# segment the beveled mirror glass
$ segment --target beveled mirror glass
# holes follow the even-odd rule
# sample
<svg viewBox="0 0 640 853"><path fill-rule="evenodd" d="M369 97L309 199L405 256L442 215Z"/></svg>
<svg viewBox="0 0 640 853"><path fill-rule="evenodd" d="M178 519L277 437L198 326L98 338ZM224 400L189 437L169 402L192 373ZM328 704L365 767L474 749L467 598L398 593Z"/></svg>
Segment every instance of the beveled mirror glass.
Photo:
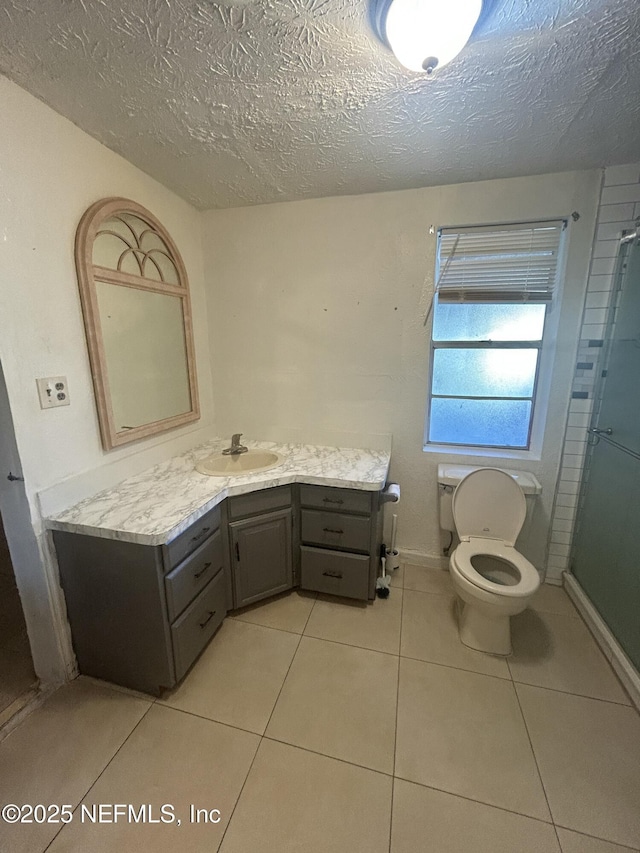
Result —
<svg viewBox="0 0 640 853"><path fill-rule="evenodd" d="M199 418L188 283L185 267L175 244L158 220L145 208L127 199L113 198L100 200L89 208L81 220L76 237L76 263L103 446L107 449L173 428Z"/></svg>

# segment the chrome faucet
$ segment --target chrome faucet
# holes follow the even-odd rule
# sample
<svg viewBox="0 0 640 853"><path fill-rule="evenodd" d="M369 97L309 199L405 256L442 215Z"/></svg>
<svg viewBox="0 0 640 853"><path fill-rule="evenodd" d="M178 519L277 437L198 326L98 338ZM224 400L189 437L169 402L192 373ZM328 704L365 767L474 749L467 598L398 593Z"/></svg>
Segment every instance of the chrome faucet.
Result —
<svg viewBox="0 0 640 853"><path fill-rule="evenodd" d="M231 446L227 448L222 450L222 455L236 455L248 452L248 448L240 444L241 433L236 433L238 434L233 434L231 441Z"/></svg>

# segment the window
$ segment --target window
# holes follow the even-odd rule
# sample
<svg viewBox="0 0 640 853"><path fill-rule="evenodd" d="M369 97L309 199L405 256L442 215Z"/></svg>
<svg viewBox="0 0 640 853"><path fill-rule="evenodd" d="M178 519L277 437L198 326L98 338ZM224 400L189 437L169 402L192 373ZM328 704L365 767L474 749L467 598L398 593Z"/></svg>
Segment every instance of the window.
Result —
<svg viewBox="0 0 640 853"><path fill-rule="evenodd" d="M552 298L557 276L558 258L564 221L488 227L441 229L438 235L437 287L434 298L431 358L431 383L427 424L427 444L527 450L530 445L547 311Z"/></svg>

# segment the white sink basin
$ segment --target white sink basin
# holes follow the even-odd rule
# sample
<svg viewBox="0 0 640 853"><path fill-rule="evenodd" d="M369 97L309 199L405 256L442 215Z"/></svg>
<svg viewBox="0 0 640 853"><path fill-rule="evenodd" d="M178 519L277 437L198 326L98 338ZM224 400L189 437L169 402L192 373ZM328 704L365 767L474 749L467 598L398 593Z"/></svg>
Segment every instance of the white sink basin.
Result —
<svg viewBox="0 0 640 853"><path fill-rule="evenodd" d="M196 464L196 470L203 474L222 477L239 476L267 470L277 467L283 463L283 458L280 454L270 451L256 449L240 454L224 455L220 453L209 456Z"/></svg>

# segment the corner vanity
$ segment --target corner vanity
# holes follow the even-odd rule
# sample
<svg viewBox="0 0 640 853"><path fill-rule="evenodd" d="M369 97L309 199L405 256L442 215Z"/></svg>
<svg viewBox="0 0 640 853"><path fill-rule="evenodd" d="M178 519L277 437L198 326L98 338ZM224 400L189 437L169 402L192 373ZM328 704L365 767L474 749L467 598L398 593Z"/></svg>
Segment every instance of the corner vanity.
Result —
<svg viewBox="0 0 640 853"><path fill-rule="evenodd" d="M215 634L227 613L295 587L365 601L374 599L382 532L381 492L386 484L389 458L388 452L291 445L253 444L278 453L284 461L274 469L233 477L211 477L198 472L195 467L223 444L216 440L138 475L47 520L52 533L80 672L155 695L179 682Z"/></svg>

